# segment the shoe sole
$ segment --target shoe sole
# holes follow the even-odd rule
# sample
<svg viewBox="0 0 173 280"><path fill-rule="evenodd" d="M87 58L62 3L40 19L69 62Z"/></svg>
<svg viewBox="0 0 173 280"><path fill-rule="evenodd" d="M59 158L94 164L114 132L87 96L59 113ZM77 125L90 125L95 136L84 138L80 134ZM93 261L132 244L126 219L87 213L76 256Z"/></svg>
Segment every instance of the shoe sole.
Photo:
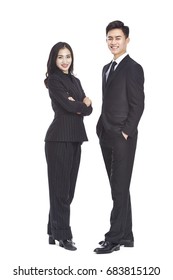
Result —
<svg viewBox="0 0 173 280"><path fill-rule="evenodd" d="M131 248L134 247L134 243L132 242L130 243L119 244L121 245L119 246L128 247L130 248L131 246Z"/></svg>

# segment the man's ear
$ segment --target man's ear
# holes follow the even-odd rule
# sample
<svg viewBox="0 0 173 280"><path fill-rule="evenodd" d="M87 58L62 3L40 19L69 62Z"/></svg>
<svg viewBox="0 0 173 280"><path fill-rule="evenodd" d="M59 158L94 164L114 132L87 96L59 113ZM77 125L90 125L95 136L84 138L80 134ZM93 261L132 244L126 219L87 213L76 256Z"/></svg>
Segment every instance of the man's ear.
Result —
<svg viewBox="0 0 173 280"><path fill-rule="evenodd" d="M127 44L130 42L130 38L128 37L126 40Z"/></svg>

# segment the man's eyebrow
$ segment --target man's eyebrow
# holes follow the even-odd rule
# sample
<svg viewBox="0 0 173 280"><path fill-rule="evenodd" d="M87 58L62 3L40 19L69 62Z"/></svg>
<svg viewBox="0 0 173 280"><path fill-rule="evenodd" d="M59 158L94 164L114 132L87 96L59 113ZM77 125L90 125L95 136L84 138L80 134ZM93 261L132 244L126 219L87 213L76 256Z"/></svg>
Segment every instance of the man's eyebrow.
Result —
<svg viewBox="0 0 173 280"><path fill-rule="evenodd" d="M112 37L117 38L121 38L122 36L123 35L118 35L116 36L107 36L107 38L114 38Z"/></svg>

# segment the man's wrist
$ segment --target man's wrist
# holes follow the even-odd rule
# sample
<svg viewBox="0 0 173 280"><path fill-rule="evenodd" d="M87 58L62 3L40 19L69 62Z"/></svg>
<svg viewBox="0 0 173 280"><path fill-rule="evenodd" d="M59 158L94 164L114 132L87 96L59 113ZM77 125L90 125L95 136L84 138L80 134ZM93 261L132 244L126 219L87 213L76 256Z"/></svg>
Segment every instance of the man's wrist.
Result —
<svg viewBox="0 0 173 280"><path fill-rule="evenodd" d="M122 133L123 137L127 140L128 139L128 135L122 131Z"/></svg>

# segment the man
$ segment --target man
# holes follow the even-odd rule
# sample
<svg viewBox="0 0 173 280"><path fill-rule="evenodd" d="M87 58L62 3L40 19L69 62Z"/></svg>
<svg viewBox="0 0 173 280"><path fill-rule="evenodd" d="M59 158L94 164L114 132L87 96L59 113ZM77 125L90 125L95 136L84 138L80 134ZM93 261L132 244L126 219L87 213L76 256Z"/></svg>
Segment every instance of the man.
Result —
<svg viewBox="0 0 173 280"><path fill-rule="evenodd" d="M113 206L110 217L110 229L105 235L105 240L98 243L102 245L93 251L98 254L110 253L119 250L121 246L130 247L134 247L134 239L132 229L132 221L130 195L129 191L135 153L137 140L137 127L144 109L144 75L142 67L129 56L126 51L129 40L129 27L124 25L122 21L112 21L106 28L106 39L108 47L113 55L113 61L103 67L103 97L102 112L97 124L97 134L99 138L102 153L111 188Z"/></svg>

